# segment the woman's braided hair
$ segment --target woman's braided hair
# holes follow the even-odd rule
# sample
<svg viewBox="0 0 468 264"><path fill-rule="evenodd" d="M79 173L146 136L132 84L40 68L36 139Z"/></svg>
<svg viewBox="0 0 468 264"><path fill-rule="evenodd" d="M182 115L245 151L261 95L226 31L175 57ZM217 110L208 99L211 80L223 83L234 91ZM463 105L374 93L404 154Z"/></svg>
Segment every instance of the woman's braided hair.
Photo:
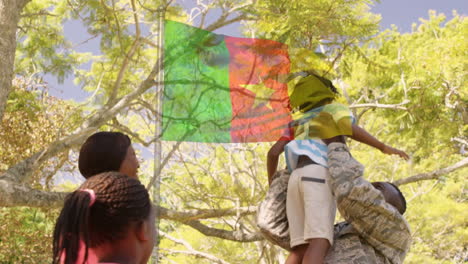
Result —
<svg viewBox="0 0 468 264"><path fill-rule="evenodd" d="M65 263L63 264L75 263L78 257L80 241L83 241L85 245L85 260L88 258L88 247L95 247L103 243L118 240L124 238L127 230L132 223L139 223L149 218L151 205L148 192L139 180L127 176L118 172L106 172L91 177L81 185L79 189L68 195L60 215L57 220L54 232L53 251L53 263ZM95 198L91 195L90 191L94 192Z"/></svg>

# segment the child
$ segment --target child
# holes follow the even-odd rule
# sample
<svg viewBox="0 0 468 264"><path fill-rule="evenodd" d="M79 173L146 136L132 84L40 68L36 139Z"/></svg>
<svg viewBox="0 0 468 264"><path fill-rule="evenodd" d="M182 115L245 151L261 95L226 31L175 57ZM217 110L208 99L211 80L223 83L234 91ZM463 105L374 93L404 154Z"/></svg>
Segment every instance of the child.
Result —
<svg viewBox="0 0 468 264"><path fill-rule="evenodd" d="M155 242L155 213L150 201L148 193L144 186L136 179L127 176L118 172L106 172L91 177L81 185L79 189L68 195L65 201L64 206L56 222L53 245L53 263L75 264L78 257L80 244L84 242L85 258L87 259L89 249L93 250L98 262L92 263L147 263Z"/></svg>
<svg viewBox="0 0 468 264"><path fill-rule="evenodd" d="M268 153L267 164L268 175L270 185L273 174L276 172L279 156L284 150L288 168L291 173L288 185L286 207L291 241L290 245L292 249L286 263L322 263L327 251L333 242L333 227L336 209L333 195L329 186L327 160L327 147L322 140L309 138L329 138L339 135L348 135L353 139L374 147L386 154L395 154L407 160L409 155L401 151L386 145L375 138L363 129L354 124L354 118L347 107L333 102L337 94L337 90L330 81L311 72L301 73L301 77L290 97L292 107L300 111L292 126L294 130L296 141L289 140L290 136L286 135L273 145Z"/></svg>

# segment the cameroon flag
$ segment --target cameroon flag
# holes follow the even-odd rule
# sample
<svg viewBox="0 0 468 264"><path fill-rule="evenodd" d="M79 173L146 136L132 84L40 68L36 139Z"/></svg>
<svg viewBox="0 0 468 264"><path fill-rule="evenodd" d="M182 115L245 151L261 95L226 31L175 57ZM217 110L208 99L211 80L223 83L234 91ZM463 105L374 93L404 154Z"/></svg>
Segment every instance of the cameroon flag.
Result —
<svg viewBox="0 0 468 264"><path fill-rule="evenodd" d="M162 140L171 141L213 142L221 143L264 142L278 140L286 131L292 120L287 85L283 78L289 74L290 64L287 45L270 40L232 37L221 35L173 21L166 21L164 39L164 83L162 129Z"/></svg>

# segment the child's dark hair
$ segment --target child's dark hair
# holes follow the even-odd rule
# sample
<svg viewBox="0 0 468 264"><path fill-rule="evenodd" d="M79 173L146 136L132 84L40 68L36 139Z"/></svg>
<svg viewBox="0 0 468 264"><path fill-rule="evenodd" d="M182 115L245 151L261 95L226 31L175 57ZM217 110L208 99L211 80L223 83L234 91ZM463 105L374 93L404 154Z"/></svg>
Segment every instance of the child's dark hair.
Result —
<svg viewBox="0 0 468 264"><path fill-rule="evenodd" d="M65 201L64 206L56 222L53 237L53 263L73 264L77 261L80 244L80 241L84 242L85 248L85 253L84 264L88 256L88 248L97 246L105 242L122 239L126 232L132 222L137 223L148 219L151 209L151 205L148 193L144 186L137 180L115 171L102 173L89 178L86 182L81 185L79 189L68 195Z"/></svg>
<svg viewBox="0 0 468 264"><path fill-rule="evenodd" d="M79 169L82 175L87 178L100 173L108 171L119 171L121 165L126 155L128 147L131 145L131 139L126 135L119 132L98 132L89 137L82 146L80 150L78 163Z"/></svg>

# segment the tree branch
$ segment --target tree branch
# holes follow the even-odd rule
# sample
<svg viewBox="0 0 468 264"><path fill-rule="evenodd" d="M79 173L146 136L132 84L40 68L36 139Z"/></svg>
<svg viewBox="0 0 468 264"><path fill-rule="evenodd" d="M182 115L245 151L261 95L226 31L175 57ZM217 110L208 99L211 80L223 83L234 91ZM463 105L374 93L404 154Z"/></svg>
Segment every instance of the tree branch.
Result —
<svg viewBox="0 0 468 264"><path fill-rule="evenodd" d="M440 169L427 173L423 173L419 174L409 177L398 180L393 183L396 185L402 185L415 182L426 180L438 179L440 177L444 175L454 171L468 166L468 158L464 158L464 159L448 167Z"/></svg>
<svg viewBox="0 0 468 264"><path fill-rule="evenodd" d="M259 233L252 233L248 234L240 230L228 231L226 230L209 227L205 225L198 221L193 220L191 221L187 221L182 223L190 226L205 235L233 241L244 242L250 242L264 240L264 237Z"/></svg>
<svg viewBox="0 0 468 264"><path fill-rule="evenodd" d="M239 215L240 216L251 215L255 213L257 209L256 206L251 206L247 207L234 208L222 209L194 209L181 211L177 211L161 207L160 211L162 218L181 222L184 221L200 220L201 219L215 218L229 216L235 216Z"/></svg>
<svg viewBox="0 0 468 264"><path fill-rule="evenodd" d="M153 187L155 182L158 177L160 177L162 169L167 164L174 153L179 147L182 142L183 141L178 141L173 147L170 152L169 152L161 163L156 172L152 177L149 182L146 188L148 189L148 192Z"/></svg>
<svg viewBox="0 0 468 264"><path fill-rule="evenodd" d="M158 66L160 57L145 80L141 82L138 88L118 100L114 105L107 107L103 107L98 111L91 115L81 126L76 133L65 137L50 144L48 148L35 153L29 157L10 167L1 177L9 179L13 181L24 182L29 176L32 171L40 164L49 158L65 150L82 143L84 139L93 133L101 126L111 119L126 107L139 96L154 85L155 83L154 79L159 70Z"/></svg>
<svg viewBox="0 0 468 264"><path fill-rule="evenodd" d="M225 264L229 264L229 263L208 253L198 251L193 248L189 243L184 240L180 239L177 239L165 233L166 232L159 231L159 235L160 234L164 237L178 244L182 245L188 249L188 251L182 251L169 249L165 249L170 253L175 254L179 254L192 255L198 258L204 258L213 261L214 263Z"/></svg>
<svg viewBox="0 0 468 264"><path fill-rule="evenodd" d="M6 178L0 178L0 207L28 206L29 207L39 207L58 208L62 206L64 198L69 193L61 192L53 192L37 190L16 182L11 181ZM242 216L255 214L256 210L255 206L221 209L195 209L178 211L162 207L159 207L160 218L164 219L182 222L192 221L196 220L229 216L234 216L238 215Z"/></svg>
<svg viewBox="0 0 468 264"><path fill-rule="evenodd" d="M165 250L170 254L178 254L191 255L196 257L197 258L203 258L207 259L213 262L209 262L211 263L228 264L230 263L211 255L203 252L193 250L191 251L176 250L168 249L162 249Z"/></svg>
<svg viewBox="0 0 468 264"><path fill-rule="evenodd" d="M37 190L33 189L21 184L16 183L4 178L0 178L0 207L29 206L27 207L56 208L62 206L65 196L69 193L57 192L52 192Z"/></svg>
<svg viewBox="0 0 468 264"><path fill-rule="evenodd" d="M263 236L258 233L247 233L240 230L230 231L209 227L194 219L210 218L228 216L253 214L256 208L252 207L233 209L225 209L191 210L179 212L155 205L160 214L161 219L171 220L183 223L190 226L207 236L211 236L238 242L249 242L263 240ZM60 208L63 204L65 198L68 193L60 192L52 192L36 190L22 184L12 182L5 178L0 178L0 207L10 207L21 206L49 208Z"/></svg>
<svg viewBox="0 0 468 264"><path fill-rule="evenodd" d="M410 101L408 100L406 100L399 104L382 104L376 103L358 104L350 105L351 110L352 109L359 108L379 108L392 109L405 110L409 110L405 107L401 105L407 105Z"/></svg>
<svg viewBox="0 0 468 264"><path fill-rule="evenodd" d="M468 146L468 142L465 140L461 138L455 137L451 138L451 141L455 141L467 146Z"/></svg>
<svg viewBox="0 0 468 264"><path fill-rule="evenodd" d="M140 27L138 17L136 10L136 6L134 0L131 0L133 14L135 25L135 39L127 54L125 54L125 58L120 69L111 94L108 100L107 106L113 104L116 98L126 71L128 67L130 61L133 56L139 47L141 42L140 41ZM117 18L116 21L118 21Z"/></svg>
<svg viewBox="0 0 468 264"><path fill-rule="evenodd" d="M147 141L144 140L137 132L133 132L131 129L124 125L120 123L117 119L118 118L113 118L111 123L110 126L125 133L126 134L130 135L135 141L141 144L146 147L150 146L151 144L157 140L157 138L152 138L151 140Z"/></svg>
<svg viewBox="0 0 468 264"><path fill-rule="evenodd" d="M16 164L9 168L0 178L5 178L11 181L16 182L24 182L34 170L36 168L45 161L51 157L65 150L67 150L74 146L81 144L87 136L91 134L96 129L92 128L86 128L61 140L56 141L50 144L48 148L44 150L37 152L31 156Z"/></svg>
<svg viewBox="0 0 468 264"><path fill-rule="evenodd" d="M45 9L43 9L35 13L28 13L20 15L20 18L29 17L35 17L43 15L48 16L52 16L56 17L59 15L53 14L49 12Z"/></svg>
<svg viewBox="0 0 468 264"><path fill-rule="evenodd" d="M227 16L225 17L221 16L218 20L214 22L204 30L213 31L224 26L228 25L232 23L238 22L242 20L247 20L249 19L247 15L248 14L242 14L234 18L226 20Z"/></svg>

